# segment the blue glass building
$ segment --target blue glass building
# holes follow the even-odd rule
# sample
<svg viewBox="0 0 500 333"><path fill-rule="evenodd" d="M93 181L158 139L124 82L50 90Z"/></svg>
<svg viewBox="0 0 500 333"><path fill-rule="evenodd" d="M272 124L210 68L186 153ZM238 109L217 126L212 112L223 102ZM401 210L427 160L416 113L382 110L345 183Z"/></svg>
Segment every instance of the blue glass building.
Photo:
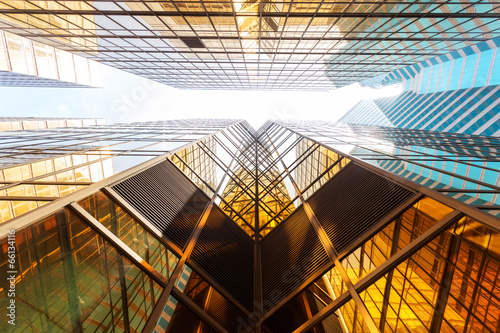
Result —
<svg viewBox="0 0 500 333"><path fill-rule="evenodd" d="M500 58L497 54L500 38L491 40L422 62L370 79L361 82L362 86L380 87L400 82L404 87L404 92L396 98L385 98L363 103L356 106L339 121L346 123L385 126L393 126L403 128L494 136L500 136ZM368 102L373 106L370 110L365 108ZM378 121L373 120L376 113Z"/></svg>

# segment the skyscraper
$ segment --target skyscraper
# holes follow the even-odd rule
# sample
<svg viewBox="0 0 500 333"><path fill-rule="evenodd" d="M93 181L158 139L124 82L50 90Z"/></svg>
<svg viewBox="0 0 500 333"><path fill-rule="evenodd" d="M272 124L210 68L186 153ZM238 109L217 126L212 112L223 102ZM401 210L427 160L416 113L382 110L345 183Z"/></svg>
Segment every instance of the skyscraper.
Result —
<svg viewBox="0 0 500 333"><path fill-rule="evenodd" d="M68 88L101 87L101 71L99 63L92 61L80 56L72 54L38 42L30 40L8 32L0 31L0 87L45 87Z"/></svg>
<svg viewBox="0 0 500 333"><path fill-rule="evenodd" d="M310 332L475 331L494 332L499 329L500 307L497 298L500 287L500 227L498 138L394 128L310 122L269 121L256 131L241 120L189 120L79 128L78 137L73 129L60 129L62 137L69 137L87 148L91 140L106 139L107 150L125 157L145 157L142 164L131 164L123 171L0 225L3 254L0 265L2 285L1 309L11 306L15 327L6 321L0 323L2 331L251 332ZM38 130L48 138L55 136L50 130ZM16 141L31 134L18 131ZM127 142L113 144L125 134ZM70 154L90 154L84 150Z"/></svg>
<svg viewBox="0 0 500 333"><path fill-rule="evenodd" d="M41 129L71 127L89 126L98 125L106 125L107 123L106 119L100 118L68 118L46 117L0 117L0 132L7 131L32 130Z"/></svg>
<svg viewBox="0 0 500 333"><path fill-rule="evenodd" d="M500 36L498 21L500 16L497 0L442 1L412 0L385 1L337 0L324 2L296 1L272 1L261 3L249 0L217 2L209 1L36 1L2 0L0 4L0 28L97 61L171 86L183 88L226 89L279 89L326 90L344 86Z"/></svg>
<svg viewBox="0 0 500 333"><path fill-rule="evenodd" d="M386 126L392 126L404 128L492 136L500 136L500 58L497 54L500 43L500 37L492 40L468 47L373 78L361 82L363 86L379 87L397 83L403 85L404 90L401 95L391 98L383 98L372 101L364 101L359 103L338 121L347 123Z"/></svg>
<svg viewBox="0 0 500 333"><path fill-rule="evenodd" d="M0 163L0 222L4 222L85 187L154 157L165 153L193 139L196 135L201 136L214 129L200 129L200 133L193 134L192 124L188 121L136 124L131 127L127 124L104 126L91 126L97 124L102 125L102 120L84 119L32 118L0 118L0 124L8 125L12 132L0 132L0 141L5 143ZM187 150L183 158L194 161L197 165L192 168L199 172L204 165L191 151ZM219 122L215 127L225 126L225 122ZM206 180L210 178L202 173Z"/></svg>

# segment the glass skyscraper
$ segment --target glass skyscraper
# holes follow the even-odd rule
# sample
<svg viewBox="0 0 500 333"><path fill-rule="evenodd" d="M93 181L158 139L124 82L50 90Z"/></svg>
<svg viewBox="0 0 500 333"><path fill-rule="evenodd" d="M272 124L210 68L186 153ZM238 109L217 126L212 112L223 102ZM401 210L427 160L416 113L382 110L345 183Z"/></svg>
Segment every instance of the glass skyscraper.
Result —
<svg viewBox="0 0 500 333"><path fill-rule="evenodd" d="M97 87L101 87L101 69L99 63L71 53L7 32L0 31L0 87L44 87L67 88L74 88Z"/></svg>
<svg viewBox="0 0 500 333"><path fill-rule="evenodd" d="M104 119L23 118L0 118L0 126L7 131L0 132L0 140L3 144L0 160L0 222L4 222L85 187L152 158L163 154L190 141L197 136L207 135L206 128L194 134L189 121L169 122L168 124L152 123L136 124L131 128L129 124L107 125ZM199 172L203 165L189 149L183 158L197 164L193 168ZM214 125L216 129L226 123L222 122Z"/></svg>
<svg viewBox="0 0 500 333"><path fill-rule="evenodd" d="M270 1L262 3L249 0L217 1L141 1L38 1L2 0L0 4L0 29L46 43L51 46L178 88L229 89L271 89L326 90L344 86L492 39L500 37L500 4L495 0L432 1L424 0L372 1L358 0L304 1Z"/></svg>
<svg viewBox="0 0 500 333"><path fill-rule="evenodd" d="M404 128L500 137L500 55L497 55L500 38L497 38L422 62L414 64L380 76L360 82L363 86L380 87L395 84L400 84L404 87L402 94L396 97L382 98L371 101L363 101L359 103L338 121L345 123L367 125L392 126Z"/></svg>
<svg viewBox="0 0 500 333"><path fill-rule="evenodd" d="M107 123L106 119L100 118L68 118L46 117L0 117L0 132L9 131L30 130L54 128L69 127L91 126L96 125L106 125Z"/></svg>
<svg viewBox="0 0 500 333"><path fill-rule="evenodd" d="M356 82L375 88L398 84L405 90L400 96L360 103L337 123L322 121L267 121L259 130L240 119L197 119L143 122L107 125L99 121L60 119L0 119L0 286L1 332L151 332L156 333L247 332L263 333L500 332L500 130L499 126L500 58L500 3L496 0L298 1L98 1L0 1L0 76L13 77L16 65L25 76L45 70L51 80L70 73L79 85L78 65L69 73L60 71L59 62L97 61L177 88L329 90Z"/></svg>
<svg viewBox="0 0 500 333"><path fill-rule="evenodd" d="M187 332L497 332L500 327L500 251L500 174L497 138L407 129L314 122L269 121L256 131L243 120L207 120L199 119L5 132L1 142L4 163L19 167L64 157L68 162L86 156L90 164L109 160L115 171L97 180L77 176L76 164L19 179L13 186L36 186L51 179L51 186L66 186L67 181L79 189L1 224L0 305L15 315L0 322L0 331ZM38 152L22 149L37 134ZM67 178L70 169L75 178Z"/></svg>

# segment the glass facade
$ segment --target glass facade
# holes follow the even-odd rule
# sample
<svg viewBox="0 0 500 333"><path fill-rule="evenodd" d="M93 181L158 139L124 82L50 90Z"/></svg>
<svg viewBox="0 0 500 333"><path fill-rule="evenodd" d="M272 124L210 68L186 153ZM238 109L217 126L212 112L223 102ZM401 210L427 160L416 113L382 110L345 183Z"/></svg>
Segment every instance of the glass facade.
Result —
<svg viewBox="0 0 500 333"><path fill-rule="evenodd" d="M1 149L0 166L0 206L1 222L7 221L61 197L77 191L122 171L176 149L217 130L232 122L229 121L212 122L213 128L208 124L201 125L195 121L173 121L96 126L92 123L76 119L60 120L40 120L34 121L11 121L10 128L16 130L23 126L24 131L8 131L0 132ZM53 126L72 126L67 128ZM198 171L202 164L197 167Z"/></svg>
<svg viewBox="0 0 500 333"><path fill-rule="evenodd" d="M126 326L131 331L141 331L164 289L135 264L121 251L113 246L86 223L68 210L60 210L53 215L16 232L14 243L16 248L16 268L17 276L15 281L16 305L16 326L4 321L0 324L3 332L76 331L122 331ZM2 240L2 264L3 296L0 300L4 309L10 304L6 294L7 272L13 271L8 267L7 252L11 239Z"/></svg>
<svg viewBox="0 0 500 333"><path fill-rule="evenodd" d="M496 0L445 1L401 0L391 2L355 0L337 0L318 2L269 1L260 5L254 1L243 0L225 1L121 1L5 1L0 1L0 27L8 32L21 33L28 38L41 39L60 49L86 56L93 60L172 86L182 88L227 89L274 89L327 90L353 83L500 36L499 5Z"/></svg>
<svg viewBox="0 0 500 333"><path fill-rule="evenodd" d="M444 132L491 136L500 137L500 113L498 112L500 100L500 59L497 55L500 38L496 38L396 70L361 82L362 86L379 87L398 83L404 86L404 92L397 97L383 98L361 102L341 118L338 122L366 125L388 126Z"/></svg>
<svg viewBox="0 0 500 333"><path fill-rule="evenodd" d="M45 118L41 117L0 117L0 132L7 131L29 130L53 128L68 127L93 126L94 125L106 125L107 123L106 119L100 118L63 118L49 117Z"/></svg>
<svg viewBox="0 0 500 333"><path fill-rule="evenodd" d="M15 327L7 321L0 323L2 332L77 331L128 332L409 332L495 332L499 330L500 254L498 247L500 236L498 173L495 138L380 127L358 126L320 122L269 121L256 131L243 120L195 120L159 122L41 129L36 132L44 140L70 136L106 147L110 159L130 154L148 158L125 165L124 170L82 189L1 225L0 304L4 309L15 300ZM33 131L5 132L4 147L33 137Z"/></svg>
<svg viewBox="0 0 500 333"><path fill-rule="evenodd" d="M341 153L349 154L366 162L384 169L392 173L443 193L449 196L489 212L495 215L499 215L499 194L500 170L497 151L498 139L493 137L467 135L394 128L311 121L312 122L278 122L289 129L315 140Z"/></svg>
<svg viewBox="0 0 500 333"><path fill-rule="evenodd" d="M33 41L6 31L0 31L0 86L9 87L45 87L68 88L101 87L101 69L99 63L71 53L57 49L51 46L43 44L37 41Z"/></svg>

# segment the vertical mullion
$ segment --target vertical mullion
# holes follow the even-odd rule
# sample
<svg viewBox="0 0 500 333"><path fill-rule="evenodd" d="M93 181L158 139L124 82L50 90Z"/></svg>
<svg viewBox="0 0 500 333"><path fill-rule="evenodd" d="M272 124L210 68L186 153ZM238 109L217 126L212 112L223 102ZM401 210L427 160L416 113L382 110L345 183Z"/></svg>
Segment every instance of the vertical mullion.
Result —
<svg viewBox="0 0 500 333"><path fill-rule="evenodd" d="M117 258L119 277L121 292L122 308L124 323L125 321L124 329L126 333L130 332L130 321L128 311L128 297L126 279L123 258L119 251L116 251L117 255ZM119 238L119 229L118 224L115 207L114 203L111 200L110 209L110 216L111 232Z"/></svg>
<svg viewBox="0 0 500 333"><path fill-rule="evenodd" d="M254 228L255 232L254 237L255 241L254 248L254 312L257 317L255 333L261 333L262 318L263 306L262 301L263 297L262 292L262 276L261 253L260 235L259 228L260 230L259 211L259 180L258 182L259 175L258 150L257 137L255 137L255 176L255 197L254 201L255 205L255 223Z"/></svg>
<svg viewBox="0 0 500 333"><path fill-rule="evenodd" d="M445 265L442 277L440 282L439 289L437 295L436 303L431 322L430 329L431 332L438 332L440 331L449 295L455 269L456 265L455 264L460 248L460 242L459 238L452 234L452 238L449 247Z"/></svg>
<svg viewBox="0 0 500 333"><path fill-rule="evenodd" d="M394 268L388 272L384 292L384 297L381 312L381 316L379 326L380 331L384 333L384 329L387 313L391 289L392 280L394 273ZM396 219L393 233L391 251L390 256L392 257L398 250L398 245L400 232L401 228L402 218L401 216Z"/></svg>
<svg viewBox="0 0 500 333"><path fill-rule="evenodd" d="M70 234L68 228L67 218L64 210L55 214L57 224L60 231L58 234L61 247L61 254L63 265L65 285L68 298L69 313L73 330L73 332L81 332L82 330L80 305L78 293L77 276L73 260L71 248Z"/></svg>

